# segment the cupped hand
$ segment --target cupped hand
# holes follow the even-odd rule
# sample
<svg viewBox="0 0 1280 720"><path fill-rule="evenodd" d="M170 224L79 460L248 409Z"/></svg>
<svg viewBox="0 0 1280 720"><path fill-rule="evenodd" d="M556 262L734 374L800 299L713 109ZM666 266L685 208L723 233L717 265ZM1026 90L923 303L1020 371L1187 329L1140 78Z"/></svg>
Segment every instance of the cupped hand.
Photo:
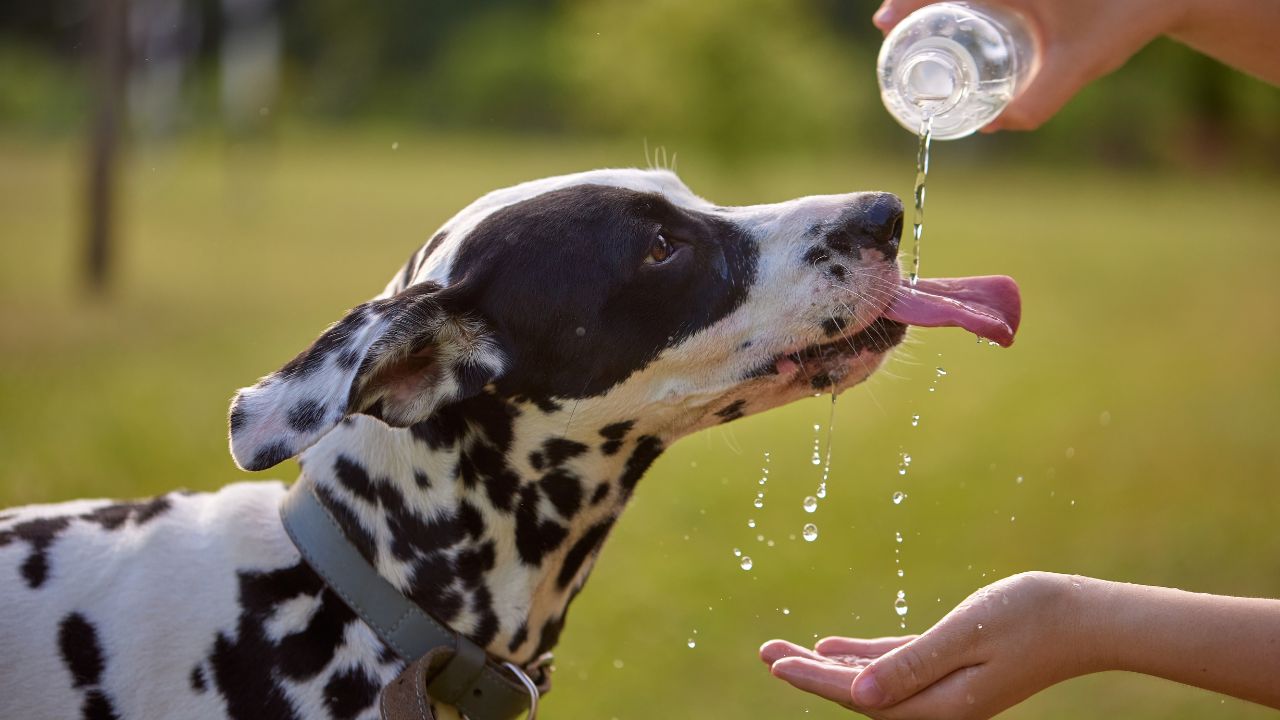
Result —
<svg viewBox="0 0 1280 720"><path fill-rule="evenodd" d="M810 650L779 639L766 643L759 652L772 674L799 688L869 716L889 720L941 718L987 718L1060 681L1093 670L1094 659L1090 657L1089 628L1082 623L1074 598L1083 579L1040 572L1016 575L978 590L922 635L868 639L828 637Z"/></svg>

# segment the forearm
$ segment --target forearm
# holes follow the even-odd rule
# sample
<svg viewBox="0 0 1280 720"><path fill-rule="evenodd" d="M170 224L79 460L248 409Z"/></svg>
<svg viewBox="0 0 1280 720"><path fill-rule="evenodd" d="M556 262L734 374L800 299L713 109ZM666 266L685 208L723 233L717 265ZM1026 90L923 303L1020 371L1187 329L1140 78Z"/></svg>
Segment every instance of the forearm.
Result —
<svg viewBox="0 0 1280 720"><path fill-rule="evenodd" d="M1280 0L1181 0L1187 5L1181 17L1168 32L1171 37L1199 51L1273 84L1280 85L1280 48L1276 41L1280 34Z"/></svg>
<svg viewBox="0 0 1280 720"><path fill-rule="evenodd" d="M1225 597L1161 588L1079 578L1081 630L1091 635L1089 645L1095 649L1090 669L1131 671L1160 677L1280 708L1280 600Z"/></svg>

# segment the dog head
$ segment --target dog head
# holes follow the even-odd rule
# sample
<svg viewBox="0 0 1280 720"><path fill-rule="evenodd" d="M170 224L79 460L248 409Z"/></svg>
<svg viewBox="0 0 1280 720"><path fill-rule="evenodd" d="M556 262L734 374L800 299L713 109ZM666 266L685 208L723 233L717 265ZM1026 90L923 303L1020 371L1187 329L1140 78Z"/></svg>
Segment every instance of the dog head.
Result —
<svg viewBox="0 0 1280 720"><path fill-rule="evenodd" d="M304 450L348 414L369 413L394 426L409 426L428 418L437 408L487 390L503 397L542 403L571 403L581 418L641 421L649 434L670 438L822 391L839 391L868 377L904 335L905 325L885 315L901 285L896 256L902 231L902 205L885 192L816 196L767 205L722 208L696 196L671 171L604 170L534 181L490 193L461 211L415 254L377 298L357 307L284 367L236 395L230 415L232 453L241 468L264 469Z"/></svg>

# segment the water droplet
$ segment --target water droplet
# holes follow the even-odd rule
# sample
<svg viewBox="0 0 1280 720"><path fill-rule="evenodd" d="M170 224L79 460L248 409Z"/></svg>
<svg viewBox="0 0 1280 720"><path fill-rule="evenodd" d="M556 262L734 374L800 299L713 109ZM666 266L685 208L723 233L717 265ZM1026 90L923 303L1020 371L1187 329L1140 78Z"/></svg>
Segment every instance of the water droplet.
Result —
<svg viewBox="0 0 1280 720"><path fill-rule="evenodd" d="M818 536L818 530L815 524L811 523L807 523L803 528L802 534L805 541L812 542L816 540Z"/></svg>
<svg viewBox="0 0 1280 720"><path fill-rule="evenodd" d="M767 476L762 476L759 481L759 485L764 486L767 482Z"/></svg>
<svg viewBox="0 0 1280 720"><path fill-rule="evenodd" d="M904 492L900 491L895 491L892 496L892 502L896 505L900 505L907 496Z"/></svg>
<svg viewBox="0 0 1280 720"><path fill-rule="evenodd" d="M941 367L936 367L936 373L938 377L942 377L947 375L947 371Z"/></svg>
<svg viewBox="0 0 1280 720"><path fill-rule="evenodd" d="M901 578L902 577L904 577L904 570L900 568L897 571L897 576Z"/></svg>
<svg viewBox="0 0 1280 720"><path fill-rule="evenodd" d="M1010 521L1011 523L1016 521L1016 516L1011 516Z"/></svg>
<svg viewBox="0 0 1280 720"><path fill-rule="evenodd" d="M586 329L580 326L575 329L575 333L577 337L584 337L586 333Z"/></svg>
<svg viewBox="0 0 1280 720"><path fill-rule="evenodd" d="M391 146L392 151L393 150L398 150L399 144L398 142L393 142Z"/></svg>
<svg viewBox="0 0 1280 720"><path fill-rule="evenodd" d="M757 497L753 503L754 507L758 509L763 508L764 503L762 498Z"/></svg>
<svg viewBox="0 0 1280 720"><path fill-rule="evenodd" d="M911 455L907 453L902 453L902 461L904 465L909 466L912 461Z"/></svg>
<svg viewBox="0 0 1280 720"><path fill-rule="evenodd" d="M742 556L739 564L742 569L746 571L750 571L752 569L753 565L752 559L748 556Z"/></svg>
<svg viewBox="0 0 1280 720"><path fill-rule="evenodd" d="M687 647L691 649L696 648L696 641L692 638L691 638L687 640Z"/></svg>
<svg viewBox="0 0 1280 720"><path fill-rule="evenodd" d="M625 666L621 659L615 659L613 662L613 667L616 669L621 669Z"/></svg>
<svg viewBox="0 0 1280 720"><path fill-rule="evenodd" d="M753 519L749 519L746 525L750 528L755 528L756 526L756 521Z"/></svg>
<svg viewBox="0 0 1280 720"><path fill-rule="evenodd" d="M907 468L905 467L899 467L898 472L899 476L905 476L907 473Z"/></svg>
<svg viewBox="0 0 1280 720"><path fill-rule="evenodd" d="M903 542L903 537L900 532L895 532L895 539L898 544L899 542L899 544Z"/></svg>
<svg viewBox="0 0 1280 720"><path fill-rule="evenodd" d="M929 389L928 387L928 392L932 393L935 392L936 388L934 387L930 387Z"/></svg>
<svg viewBox="0 0 1280 720"><path fill-rule="evenodd" d="M782 614L785 615L789 615L791 611L787 607L786 609L785 607L781 609Z"/></svg>
<svg viewBox="0 0 1280 720"><path fill-rule="evenodd" d="M813 513L818 509L818 499L812 496L807 496L803 501L802 506L804 511L808 513Z"/></svg>
<svg viewBox="0 0 1280 720"><path fill-rule="evenodd" d="M742 553L740 549L738 548L734 548L733 550L733 554L737 557L741 557Z"/></svg>
<svg viewBox="0 0 1280 720"><path fill-rule="evenodd" d="M816 492L816 497L819 499L824 499L827 494L827 487L825 482L821 482Z"/></svg>
<svg viewBox="0 0 1280 720"><path fill-rule="evenodd" d="M758 534L756 537L757 542L762 542L764 541L764 537L762 534Z"/></svg>
<svg viewBox="0 0 1280 720"><path fill-rule="evenodd" d="M976 626L978 630L982 630L983 629L983 625L980 623Z"/></svg>
<svg viewBox="0 0 1280 720"><path fill-rule="evenodd" d="M1024 480L1024 476L1018 475L1015 479L1016 484L1022 484Z"/></svg>
<svg viewBox="0 0 1280 720"><path fill-rule="evenodd" d="M1071 506L1075 506L1076 505L1076 501L1075 500L1071 500L1070 503Z"/></svg>
<svg viewBox="0 0 1280 720"><path fill-rule="evenodd" d="M775 545L775 541L771 539L767 541L766 545L769 547L774 547Z"/></svg>
<svg viewBox="0 0 1280 720"><path fill-rule="evenodd" d="M918 427L920 420L920 415L916 414L911 416L911 427Z"/></svg>
<svg viewBox="0 0 1280 720"><path fill-rule="evenodd" d="M908 605L905 596L905 592L901 590L897 592L897 596L894 602L894 609L896 614L900 617L905 617L908 612Z"/></svg>

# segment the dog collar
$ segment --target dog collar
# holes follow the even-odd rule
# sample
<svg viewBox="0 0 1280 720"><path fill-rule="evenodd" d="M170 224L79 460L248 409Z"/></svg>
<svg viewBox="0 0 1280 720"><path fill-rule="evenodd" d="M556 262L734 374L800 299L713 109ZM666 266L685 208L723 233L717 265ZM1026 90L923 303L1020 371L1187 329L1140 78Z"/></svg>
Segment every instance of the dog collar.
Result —
<svg viewBox="0 0 1280 720"><path fill-rule="evenodd" d="M422 693L438 702L458 708L469 720L509 720L527 712L529 720L534 719L540 689L518 665L494 662L480 646L444 625L398 591L354 547L317 496L312 483L303 475L293 484L280 504L280 514L285 530L305 561L380 639L410 663L406 671L384 691L382 710L385 719L400 712L389 712L389 706L420 707L417 717L431 717ZM393 693L417 698L417 703L395 703Z"/></svg>

